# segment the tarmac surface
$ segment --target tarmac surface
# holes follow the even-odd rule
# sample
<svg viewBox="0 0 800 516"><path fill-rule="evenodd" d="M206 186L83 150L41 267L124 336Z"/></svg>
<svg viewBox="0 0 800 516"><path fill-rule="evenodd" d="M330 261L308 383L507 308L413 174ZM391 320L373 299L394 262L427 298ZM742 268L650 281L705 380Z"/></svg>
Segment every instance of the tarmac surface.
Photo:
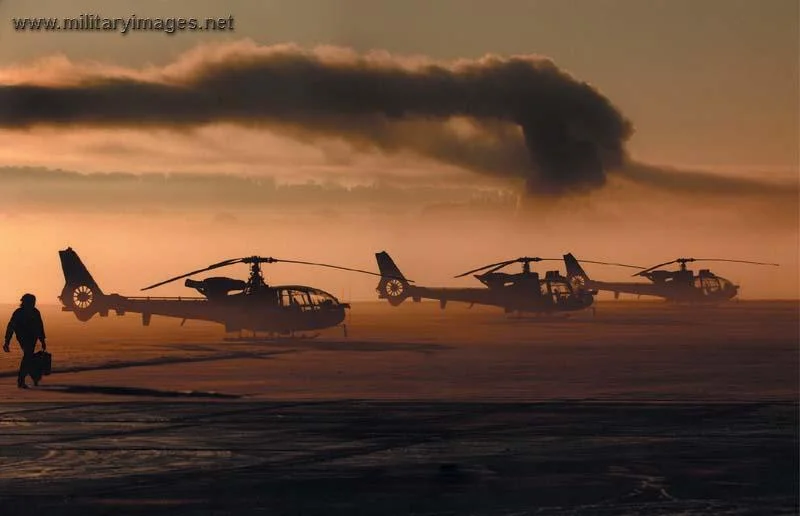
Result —
<svg viewBox="0 0 800 516"><path fill-rule="evenodd" d="M370 303L354 304L346 340L336 328L312 340L227 340L218 326L157 318L145 329L135 316L101 318L82 324L55 310L43 309L55 371L37 387L22 392L14 387L19 351L0 357L0 515L67 514L205 515L210 514L412 514L425 515L632 514L798 514L798 455L798 337L800 314L798 302L741 302L701 309L625 301L600 303L594 318L589 312L567 319L510 319L496 310L408 303L396 308Z"/></svg>

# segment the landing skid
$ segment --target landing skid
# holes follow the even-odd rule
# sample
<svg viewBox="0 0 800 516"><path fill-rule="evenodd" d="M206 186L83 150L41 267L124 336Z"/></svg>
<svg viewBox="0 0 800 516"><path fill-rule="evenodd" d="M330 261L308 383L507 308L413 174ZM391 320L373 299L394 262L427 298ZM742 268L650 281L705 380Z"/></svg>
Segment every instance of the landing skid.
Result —
<svg viewBox="0 0 800 516"><path fill-rule="evenodd" d="M305 334L278 335L273 333L269 333L262 336L255 335L250 336L228 337L222 339L227 342L271 342L290 341L309 340L317 338L321 333Z"/></svg>
<svg viewBox="0 0 800 516"><path fill-rule="evenodd" d="M540 312L517 312L517 314L509 315L508 318L514 320L540 320L544 321L558 319L566 319L571 318L572 314L566 313Z"/></svg>
<svg viewBox="0 0 800 516"><path fill-rule="evenodd" d="M289 340L287 341L296 340L309 340L314 339L320 336L320 333L315 333L311 334L303 334L284 336L276 336L274 340Z"/></svg>

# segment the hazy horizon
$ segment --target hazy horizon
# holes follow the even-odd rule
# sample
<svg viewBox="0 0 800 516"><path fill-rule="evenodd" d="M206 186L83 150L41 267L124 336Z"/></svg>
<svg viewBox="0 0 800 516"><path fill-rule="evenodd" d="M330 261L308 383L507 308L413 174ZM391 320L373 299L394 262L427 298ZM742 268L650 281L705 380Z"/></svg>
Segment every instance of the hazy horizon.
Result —
<svg viewBox="0 0 800 516"><path fill-rule="evenodd" d="M111 7L94 0L71 3L2 1L0 13L0 134L6 143L0 150L0 238L4 244L0 265L7 275L0 302L14 303L21 292L34 291L41 300L56 296L63 285L56 251L72 245L105 290L134 295L144 285L227 258L256 254L375 270L373 253L387 249L407 275L424 285L477 286L475 279L451 277L482 264L525 255L559 257L568 251L580 258L647 266L683 256L778 262L779 268L719 263L695 264L741 284L741 298L800 298L799 160L800 8L795 1L688 3L503 1L501 17L489 3L413 2L390 6L354 0L216 4L208 2L121 1ZM83 13L111 16L234 16L237 30L224 33L58 33L14 31L9 19L30 16L67 17ZM265 271L270 282L315 285L347 300L375 299L372 277L277 264ZM612 281L631 279L627 269L587 265L591 277ZM171 284L154 295L185 295L194 292ZM247 270L230 268L224 274L241 278ZM564 270L557 261L536 270Z"/></svg>

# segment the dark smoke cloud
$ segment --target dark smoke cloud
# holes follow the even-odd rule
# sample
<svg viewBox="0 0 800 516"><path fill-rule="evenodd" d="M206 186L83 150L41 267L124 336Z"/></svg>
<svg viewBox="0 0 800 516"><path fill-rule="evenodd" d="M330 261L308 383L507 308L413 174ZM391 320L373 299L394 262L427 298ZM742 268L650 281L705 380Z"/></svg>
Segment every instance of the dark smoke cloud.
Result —
<svg viewBox="0 0 800 516"><path fill-rule="evenodd" d="M0 127L23 128L39 124L121 126L189 126L221 121L271 126L303 140L324 136L344 138L356 148L376 148L387 153L409 151L448 164L488 175L523 178L530 193L559 194L603 186L607 172L624 163L624 144L632 132L631 125L605 97L588 84L577 81L548 60L536 57L486 58L449 64L411 63L393 58L322 52L305 52L293 47L264 48L251 45L234 45L222 50L199 51L154 74L87 73L70 83L42 84L29 81L0 87Z"/></svg>
<svg viewBox="0 0 800 516"><path fill-rule="evenodd" d="M523 179L529 194L556 196L603 187L610 173L657 190L715 195L780 193L796 196L797 187L714 175L702 172L686 172L628 161L624 147L633 130L630 122L599 91L559 69L547 58L525 56L506 58L492 57L446 64L397 58L382 54L360 56L339 48L305 51L293 46L262 47L245 42L222 46L201 47L163 68L140 71L107 67L89 68L71 64L10 71L17 81L0 86L0 128L22 129L37 125L123 127L161 127L186 128L218 122L267 127L299 140L313 142L322 137L344 139L355 151L379 150L387 154L408 152L492 177Z"/></svg>

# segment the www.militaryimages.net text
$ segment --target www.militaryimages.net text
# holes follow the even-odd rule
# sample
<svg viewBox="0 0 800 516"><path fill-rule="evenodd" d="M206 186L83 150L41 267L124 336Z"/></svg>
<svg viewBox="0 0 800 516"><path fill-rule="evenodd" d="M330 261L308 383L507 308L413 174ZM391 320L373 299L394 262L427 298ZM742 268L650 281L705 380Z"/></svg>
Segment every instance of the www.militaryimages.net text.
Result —
<svg viewBox="0 0 800 516"><path fill-rule="evenodd" d="M38 17L24 17L11 19L15 31L22 32L70 32L74 31L89 32L115 32L125 35L135 31L162 32L168 34L173 34L183 31L193 32L234 31L235 20L233 16L210 18L176 17L159 18L155 17L140 17L136 15L131 15L124 17L106 17L95 14L81 14L75 17L60 18Z"/></svg>

